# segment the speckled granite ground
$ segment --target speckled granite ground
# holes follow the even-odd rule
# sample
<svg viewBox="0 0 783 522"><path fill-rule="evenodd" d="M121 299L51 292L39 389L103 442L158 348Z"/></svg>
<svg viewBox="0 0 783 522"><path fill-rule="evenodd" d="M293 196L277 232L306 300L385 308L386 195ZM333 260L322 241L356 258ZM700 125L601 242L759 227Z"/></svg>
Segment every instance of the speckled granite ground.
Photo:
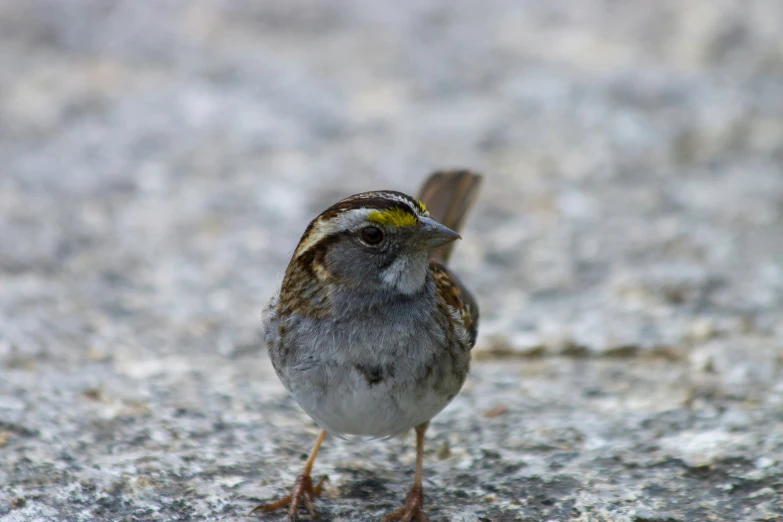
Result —
<svg viewBox="0 0 783 522"><path fill-rule="evenodd" d="M337 2L0 0L0 428L0 521L241 520L256 502L281 494L293 479L317 429L286 394L271 370L258 338L259 318L307 221L335 199L364 189L391 188L411 191L431 168L468 165L487 174L484 193L455 256L455 268L477 293L483 309L482 333L466 390L434 422L429 434L425 478L428 511L434 521L771 521L783 518L783 33L780 1L530 1L369 3L357 0ZM328 438L315 469L332 477L327 496L317 506L328 520L374 520L400 503L412 479L413 441L354 444Z"/></svg>

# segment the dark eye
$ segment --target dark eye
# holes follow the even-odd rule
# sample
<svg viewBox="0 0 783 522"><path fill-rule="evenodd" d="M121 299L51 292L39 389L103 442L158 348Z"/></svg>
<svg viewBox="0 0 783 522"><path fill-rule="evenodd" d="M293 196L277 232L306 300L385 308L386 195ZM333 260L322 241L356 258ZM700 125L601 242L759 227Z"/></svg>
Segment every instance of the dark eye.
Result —
<svg viewBox="0 0 783 522"><path fill-rule="evenodd" d="M383 232L379 229L375 227L365 227L361 232L361 236L362 240L368 244L373 245L380 243L383 239Z"/></svg>

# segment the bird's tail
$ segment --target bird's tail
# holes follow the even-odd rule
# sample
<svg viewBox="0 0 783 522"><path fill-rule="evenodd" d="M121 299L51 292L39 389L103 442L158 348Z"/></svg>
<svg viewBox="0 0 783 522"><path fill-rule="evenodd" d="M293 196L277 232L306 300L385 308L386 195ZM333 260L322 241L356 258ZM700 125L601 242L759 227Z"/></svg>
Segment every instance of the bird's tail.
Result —
<svg viewBox="0 0 783 522"><path fill-rule="evenodd" d="M433 219L459 233L465 219L477 197L482 179L480 175L467 170L448 170L434 172L424 182L419 191L418 199L424 202ZM441 264L446 264L450 256L455 243L451 242L433 250L433 258Z"/></svg>

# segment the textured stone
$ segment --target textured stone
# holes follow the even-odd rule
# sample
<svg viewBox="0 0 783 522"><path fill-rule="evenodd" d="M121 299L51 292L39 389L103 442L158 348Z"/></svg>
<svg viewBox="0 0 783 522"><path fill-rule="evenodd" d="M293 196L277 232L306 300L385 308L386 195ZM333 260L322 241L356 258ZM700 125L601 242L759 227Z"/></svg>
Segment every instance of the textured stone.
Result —
<svg viewBox="0 0 783 522"><path fill-rule="evenodd" d="M318 430L278 384L259 340L260 316L307 221L336 199L357 191L384 188L412 191L430 169L464 165L486 173L484 189L455 255L455 269L476 293L482 308L482 326L473 369L463 393L432 423L426 453L426 506L432 520L490 521L779 520L783 514L783 436L779 430L783 408L783 66L782 5L778 0L658 2L545 1L429 2L201 1L0 0L0 415L0 522L67 520L243 520L254 504L285 492ZM413 473L413 440L359 443L328 438L314 470L332 477L319 511L329 520L373 520L402 503Z"/></svg>

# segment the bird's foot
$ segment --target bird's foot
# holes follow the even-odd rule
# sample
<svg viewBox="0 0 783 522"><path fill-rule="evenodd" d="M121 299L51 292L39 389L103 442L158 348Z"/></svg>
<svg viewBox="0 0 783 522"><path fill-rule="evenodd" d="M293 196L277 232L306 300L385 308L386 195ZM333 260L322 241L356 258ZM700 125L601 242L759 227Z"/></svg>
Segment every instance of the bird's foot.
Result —
<svg viewBox="0 0 783 522"><path fill-rule="evenodd" d="M312 519L319 519L319 516L314 507L313 502L313 498L321 495L324 482L328 481L328 477L324 476L319 479L318 483L314 486L310 475L299 475L296 480L289 494L274 502L266 504L261 504L255 507L249 514L258 513L268 513L289 505L288 516L289 522L295 522L298 508L300 501L303 501L306 508Z"/></svg>
<svg viewBox="0 0 783 522"><path fill-rule="evenodd" d="M429 522L423 511L423 488L419 485L414 485L408 492L405 503L401 508L384 516L381 522L390 522L394 521L403 522L410 522L415 519L418 522Z"/></svg>

